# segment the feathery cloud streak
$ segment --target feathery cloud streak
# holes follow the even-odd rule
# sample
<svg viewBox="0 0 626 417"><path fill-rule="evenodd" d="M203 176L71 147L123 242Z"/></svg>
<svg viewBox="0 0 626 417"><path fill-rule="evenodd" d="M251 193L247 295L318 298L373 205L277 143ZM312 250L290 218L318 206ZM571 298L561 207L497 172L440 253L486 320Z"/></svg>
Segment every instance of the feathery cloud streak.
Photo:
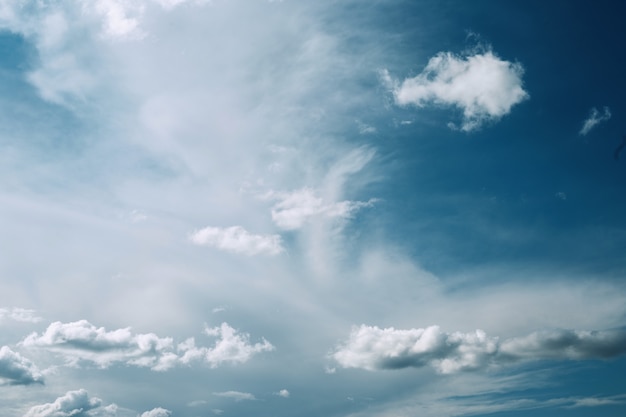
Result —
<svg viewBox="0 0 626 417"><path fill-rule="evenodd" d="M581 129L579 132L579 135L585 136L598 124L609 120L612 117L609 107L604 106L602 115L595 107L591 109L588 118L585 120Z"/></svg>

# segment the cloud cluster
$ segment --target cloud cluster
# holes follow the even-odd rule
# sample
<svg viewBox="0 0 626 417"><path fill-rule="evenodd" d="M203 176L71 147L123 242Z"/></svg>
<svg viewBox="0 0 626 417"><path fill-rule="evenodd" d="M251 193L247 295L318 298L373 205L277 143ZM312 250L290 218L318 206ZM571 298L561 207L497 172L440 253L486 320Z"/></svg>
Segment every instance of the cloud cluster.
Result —
<svg viewBox="0 0 626 417"><path fill-rule="evenodd" d="M113 404L106 406L102 406L102 399L95 397L91 397L85 389L80 389L73 391L69 391L64 395L57 398L54 402L33 406L23 417L68 417L73 416L90 417L101 416L99 417L116 416L117 406Z"/></svg>
<svg viewBox="0 0 626 417"><path fill-rule="evenodd" d="M37 317L35 310L30 309L18 308L0 308L0 321L6 318L16 321L23 322L36 323L41 321L41 317Z"/></svg>
<svg viewBox="0 0 626 417"><path fill-rule="evenodd" d="M602 115L595 107L591 109L588 118L584 122L579 134L583 136L588 134L590 130L600 123L607 121L611 118L611 113L609 107L604 106Z"/></svg>
<svg viewBox="0 0 626 417"><path fill-rule="evenodd" d="M208 227L193 232L190 236L190 240L197 245L204 245L230 252L239 253L252 256L260 254L277 255L283 252L282 240L279 235L258 235L252 234L240 226L233 226L228 228Z"/></svg>
<svg viewBox="0 0 626 417"><path fill-rule="evenodd" d="M490 51L468 56L458 56L448 52L442 52L431 58L422 73L401 82L392 79L388 72L383 71L383 79L392 89L396 104L403 106L411 104L420 107L431 104L457 107L463 111L462 131L471 131L479 128L487 121L496 120L510 112L513 106L527 99L529 95L523 88L522 78L524 71L521 64L503 60Z"/></svg>
<svg viewBox="0 0 626 417"><path fill-rule="evenodd" d="M538 332L519 338L512 338L501 342L498 338L488 336L481 330L471 333L454 332L448 333L441 331L438 326L404 330L363 325L353 329L347 342L339 346L331 356L343 367L371 370L394 369L412 367L431 366L441 373L446 374L462 371L482 369L491 365L504 364L520 360L609 358L626 353L626 331L621 330L605 331L587 331L559 330Z"/></svg>
<svg viewBox="0 0 626 417"><path fill-rule="evenodd" d="M218 327L206 330L208 335L218 338L213 347L196 347L193 337L175 347L172 337L161 338L152 333L134 335L128 327L107 332L103 327L97 327L85 320L67 323L54 322L40 335L33 332L20 343L27 348L41 348L63 355L71 364L76 365L81 361L91 362L102 368L118 363L150 368L156 371L164 371L178 365L199 361L209 364L213 368L225 363L244 363L257 353L275 349L266 339L262 343L250 344L248 334L239 332L225 323Z"/></svg>
<svg viewBox="0 0 626 417"><path fill-rule="evenodd" d="M13 351L7 346L2 346L0 349L0 385L6 384L11 385L29 385L38 383L43 384L43 376L37 367L29 360L18 353Z"/></svg>

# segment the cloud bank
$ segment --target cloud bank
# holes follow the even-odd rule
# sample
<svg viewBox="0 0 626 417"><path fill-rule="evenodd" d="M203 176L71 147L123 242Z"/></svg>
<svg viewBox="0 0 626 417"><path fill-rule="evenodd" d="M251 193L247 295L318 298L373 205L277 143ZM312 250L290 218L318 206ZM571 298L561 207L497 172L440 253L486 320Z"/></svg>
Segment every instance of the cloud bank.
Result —
<svg viewBox="0 0 626 417"><path fill-rule="evenodd" d="M579 134L583 136L587 135L594 127L600 123L607 121L611 118L611 113L609 107L604 106L602 115L595 107L591 109L588 118L584 122Z"/></svg>
<svg viewBox="0 0 626 417"><path fill-rule="evenodd" d="M590 359L595 358L606 359L626 353L626 330L602 331L588 331L560 330L537 332L521 338L512 338L501 342L498 338L488 336L481 330L471 333L454 332L448 333L441 331L438 326L404 330L362 325L353 329L347 341L336 349L331 357L344 368L359 368L369 370L398 369L412 367L432 366L440 373L447 374L464 371L484 369L491 365L501 365L522 360L561 359Z"/></svg>
<svg viewBox="0 0 626 417"><path fill-rule="evenodd" d="M17 308L0 308L0 321L6 318L16 321L21 322L36 323L41 321L41 317L36 316L36 311L31 309Z"/></svg>
<svg viewBox="0 0 626 417"><path fill-rule="evenodd" d="M13 351L7 346L2 346L0 349L0 385L20 385L43 384L43 375L35 365L29 360L18 353Z"/></svg>
<svg viewBox="0 0 626 417"><path fill-rule="evenodd" d="M128 327L107 332L103 327L97 327L85 320L69 323L53 322L41 335L33 333L25 338L21 343L24 347L44 349L62 355L73 365L78 365L82 361L90 362L102 368L106 368L116 363L149 368L156 371L164 371L178 365L187 365L195 361L207 363L213 368L226 363L244 363L257 353L270 351L275 348L265 339L260 343L250 344L248 334L239 332L224 322L220 327L207 329L206 333L217 339L213 347L196 347L193 337L175 347L171 337L161 338L152 333L134 335Z"/></svg>
<svg viewBox="0 0 626 417"><path fill-rule="evenodd" d="M402 83L392 79L387 71L383 71L383 79L392 89L396 103L401 106L412 105L423 107L430 104L457 107L463 111L463 121L460 128L464 131L471 131L480 128L485 122L497 120L510 112L513 106L527 99L529 95L523 88L522 78L524 71L521 64L503 60L490 51L467 56L460 56L447 52L442 52L431 58L422 73L414 77L405 79Z"/></svg>

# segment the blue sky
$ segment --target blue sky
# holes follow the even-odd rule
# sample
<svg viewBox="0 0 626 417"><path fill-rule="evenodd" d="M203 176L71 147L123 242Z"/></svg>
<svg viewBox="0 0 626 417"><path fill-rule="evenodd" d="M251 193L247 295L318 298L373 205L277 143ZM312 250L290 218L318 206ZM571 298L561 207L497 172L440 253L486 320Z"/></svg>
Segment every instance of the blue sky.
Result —
<svg viewBox="0 0 626 417"><path fill-rule="evenodd" d="M622 416L626 409L626 288L623 277L626 272L626 153L621 155L626 64L623 18L625 7L613 1L384 1L94 0L0 1L0 384L1 414L30 417L352 416Z"/></svg>

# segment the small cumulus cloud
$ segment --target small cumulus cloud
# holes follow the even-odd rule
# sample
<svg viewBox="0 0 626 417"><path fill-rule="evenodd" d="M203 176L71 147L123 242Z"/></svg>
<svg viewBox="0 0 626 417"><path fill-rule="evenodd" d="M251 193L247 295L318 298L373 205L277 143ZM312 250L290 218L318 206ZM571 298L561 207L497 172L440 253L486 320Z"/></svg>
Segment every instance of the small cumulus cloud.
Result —
<svg viewBox="0 0 626 417"><path fill-rule="evenodd" d="M496 120L509 113L513 106L527 99L529 95L523 88L522 78L524 71L521 64L503 60L491 51L460 56L449 52L441 52L431 58L422 73L401 82L395 79L385 70L381 72L381 80L392 90L396 104L402 106L411 105L422 107L431 104L457 107L463 111L463 119L460 129L464 131L478 130L485 122Z"/></svg>
<svg viewBox="0 0 626 417"><path fill-rule="evenodd" d="M605 106L601 114L595 107L591 109L587 118L583 123L581 130L579 131L579 135L586 136L597 124L607 121L611 118L611 113L609 107Z"/></svg>
<svg viewBox="0 0 626 417"><path fill-rule="evenodd" d="M104 417L114 417L117 413L117 406L113 404L104 407L100 398L90 396L88 392L84 389L80 389L73 391L69 391L64 395L57 398L54 402L33 406L23 417L63 417L76 416L93 417L97 416Z"/></svg>
<svg viewBox="0 0 626 417"><path fill-rule="evenodd" d="M455 332L451 333L442 332L438 326L405 330L362 325L353 329L347 342L339 346L331 356L338 363L345 368L359 368L369 370L394 369L413 367L431 366L441 373L448 374L463 371L483 369L491 365L499 365L524 360L555 359L575 359L610 358L626 353L626 331L621 330L609 331L591 331L557 330L532 333L528 336L501 341L496 337L490 337L480 330L470 333Z"/></svg>
<svg viewBox="0 0 626 417"><path fill-rule="evenodd" d="M29 360L18 353L13 351L7 346L2 346L0 349L0 385L20 385L43 384L43 375L35 365Z"/></svg>
<svg viewBox="0 0 626 417"><path fill-rule="evenodd" d="M288 398L290 396L290 392L286 389L281 389L281 390L275 393L275 395L285 398Z"/></svg>
<svg viewBox="0 0 626 417"><path fill-rule="evenodd" d="M158 407L151 410L145 412L140 415L140 417L170 417L171 415L171 411L160 407Z"/></svg>
<svg viewBox="0 0 626 417"><path fill-rule="evenodd" d="M255 396L253 394L244 392L236 391L227 391L225 392L214 392L213 395L221 397L230 398L235 400L236 401L241 401L248 400L246 401L256 400Z"/></svg>
<svg viewBox="0 0 626 417"><path fill-rule="evenodd" d="M557 192L556 194L555 192L555 197L563 201L567 200L567 194L564 192Z"/></svg>
<svg viewBox="0 0 626 417"><path fill-rule="evenodd" d="M239 225L225 228L213 227L207 227L196 231L191 234L189 238L195 245L203 245L212 247L229 252L238 253L250 256L262 254L271 255L277 255L284 252L280 235L257 235L249 232Z"/></svg>

